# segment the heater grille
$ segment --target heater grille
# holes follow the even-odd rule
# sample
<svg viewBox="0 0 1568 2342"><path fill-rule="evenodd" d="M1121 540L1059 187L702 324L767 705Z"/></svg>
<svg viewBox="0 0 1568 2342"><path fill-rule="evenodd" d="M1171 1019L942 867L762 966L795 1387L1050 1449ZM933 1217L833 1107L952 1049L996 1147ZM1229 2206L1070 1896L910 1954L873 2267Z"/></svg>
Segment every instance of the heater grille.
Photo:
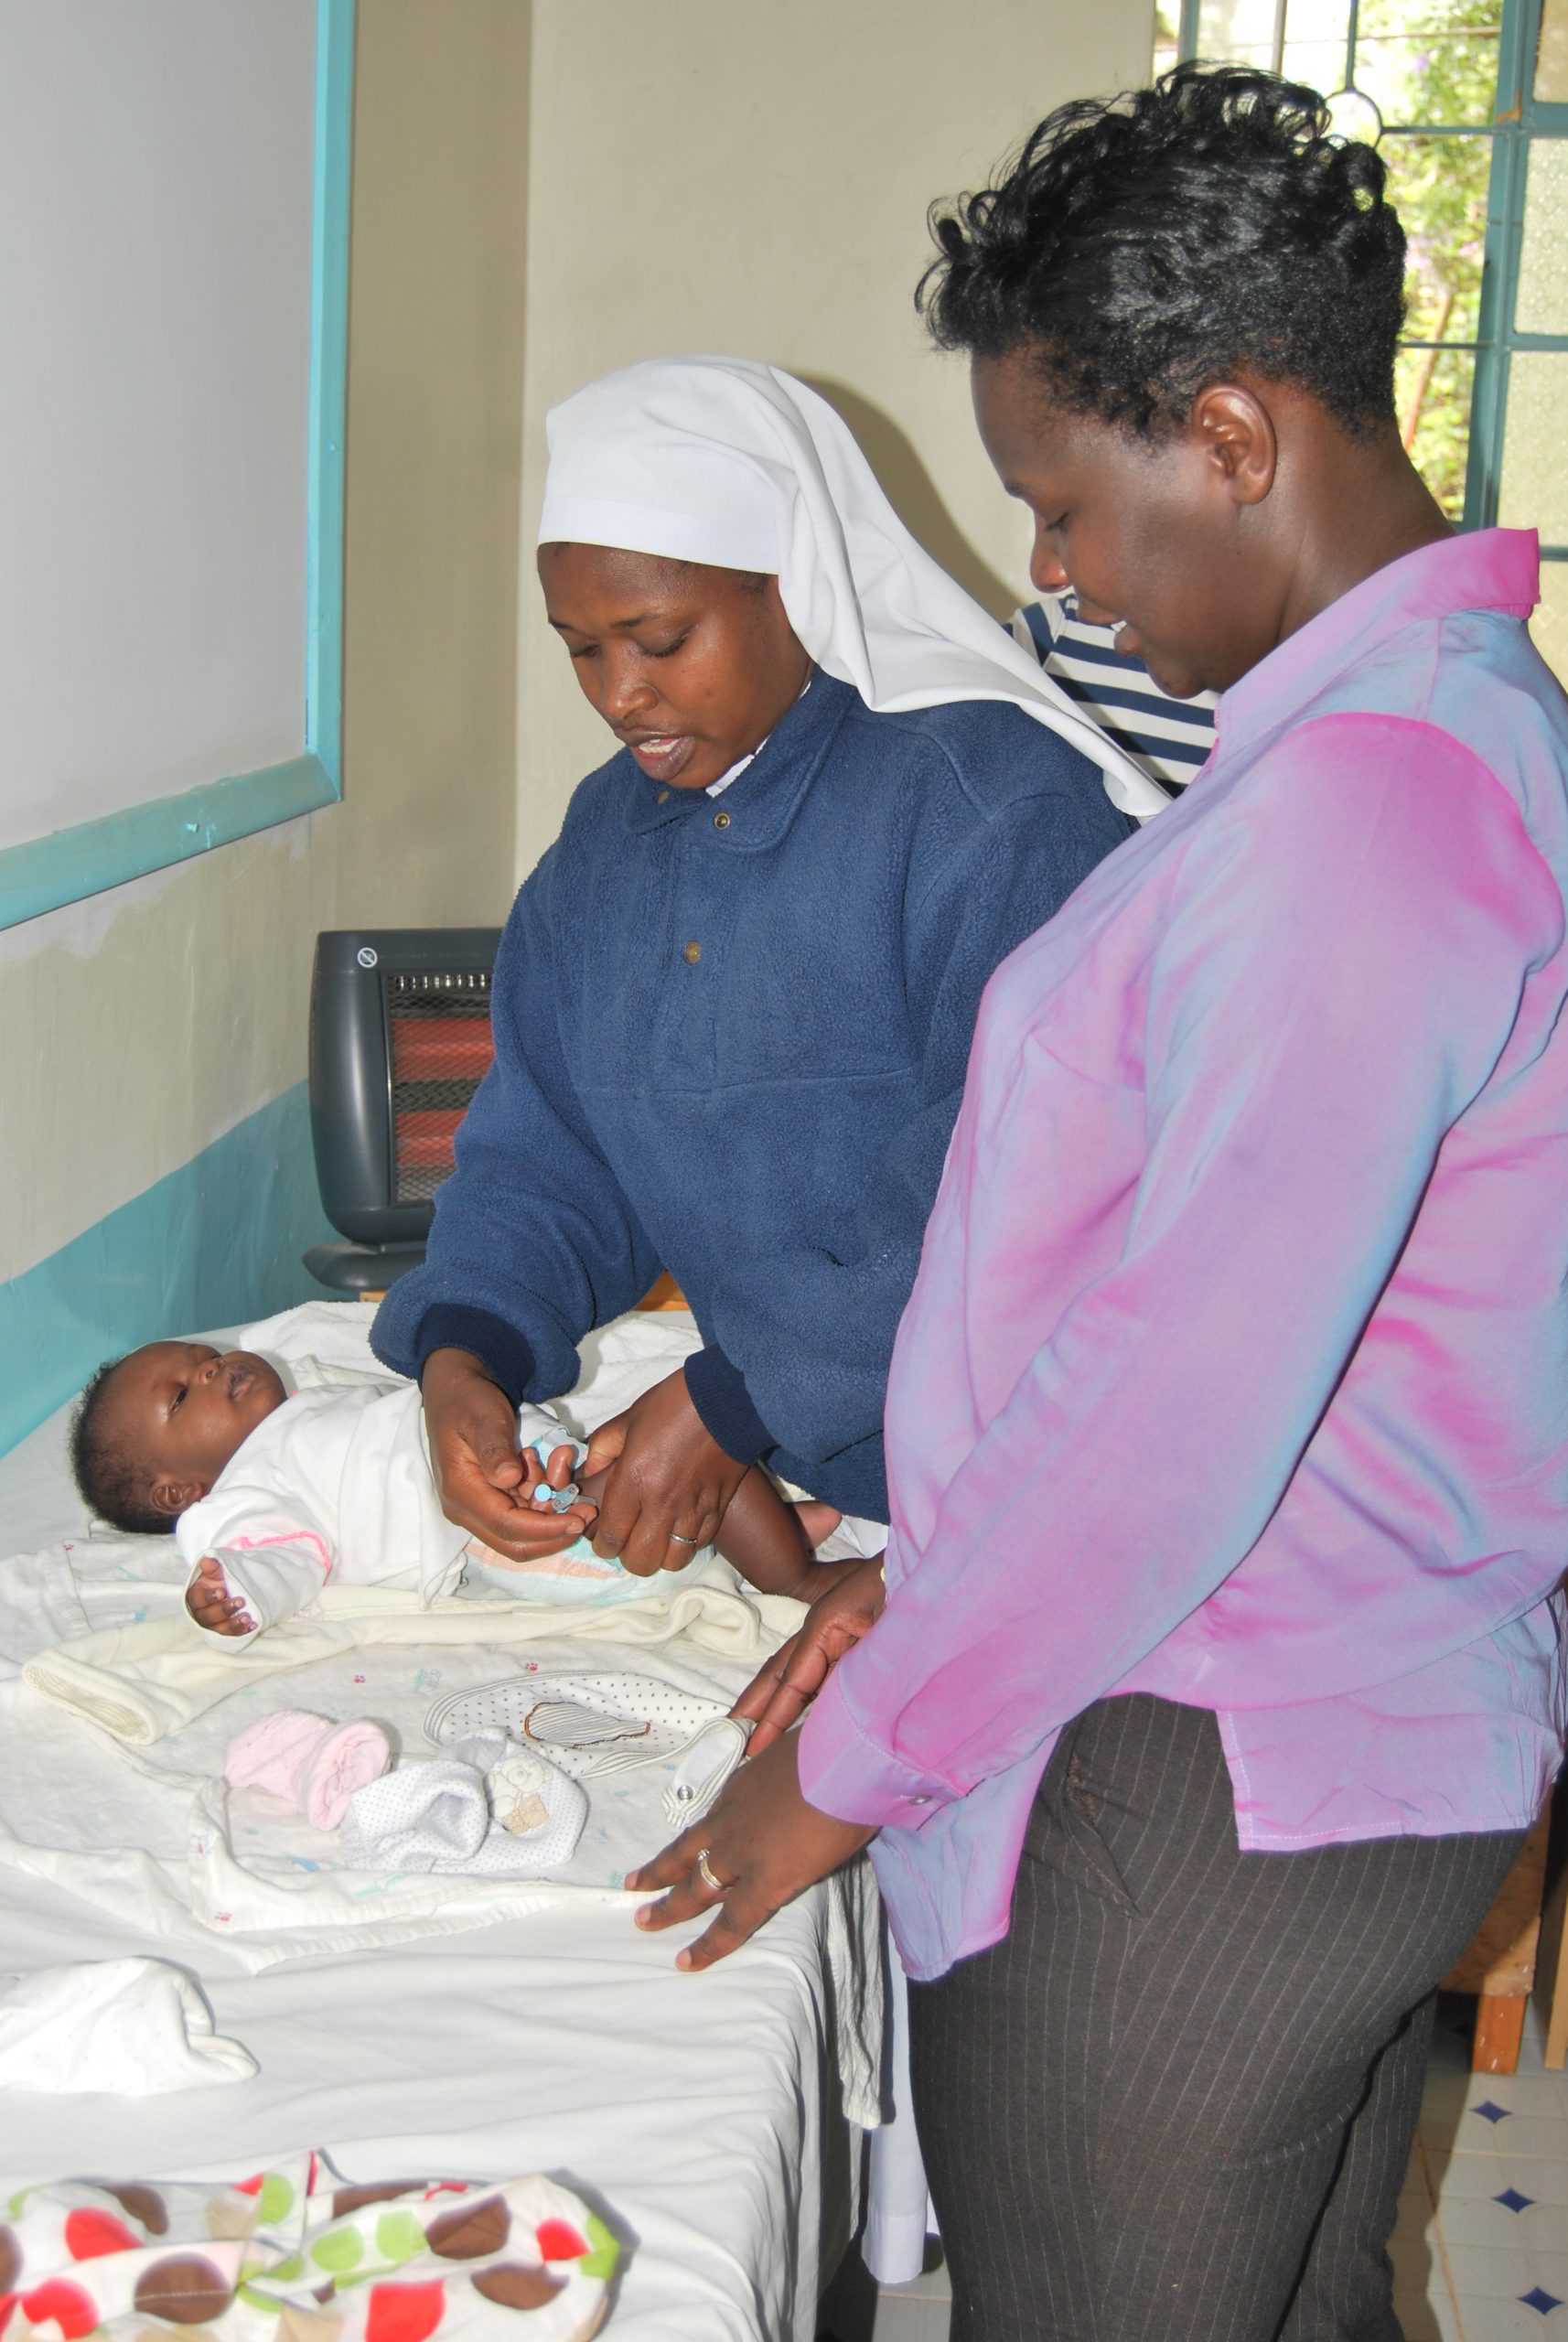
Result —
<svg viewBox="0 0 1568 2342"><path fill-rule="evenodd" d="M471 970L456 972L427 971L383 975L392 1101L392 1199L398 1205L429 1200L452 1169L455 1134L471 1099L492 1058L489 972Z"/></svg>

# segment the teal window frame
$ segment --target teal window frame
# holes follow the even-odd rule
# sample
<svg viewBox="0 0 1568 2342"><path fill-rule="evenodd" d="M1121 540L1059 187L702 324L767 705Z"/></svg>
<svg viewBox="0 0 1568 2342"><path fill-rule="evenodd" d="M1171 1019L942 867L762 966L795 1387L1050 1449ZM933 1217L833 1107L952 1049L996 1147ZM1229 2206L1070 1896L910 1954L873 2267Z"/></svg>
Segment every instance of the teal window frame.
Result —
<svg viewBox="0 0 1568 2342"><path fill-rule="evenodd" d="M193 788L0 850L0 928L7 928L336 801L341 795L344 463L355 0L317 0L310 405L308 434L306 705L303 752L295 757L249 772L216 778Z"/></svg>
<svg viewBox="0 0 1568 2342"><path fill-rule="evenodd" d="M1496 525L1498 514L1510 366L1515 351L1568 351L1568 336L1522 333L1515 326L1529 156L1532 142L1568 136L1568 104L1540 102L1531 95L1543 0L1502 0L1497 94L1490 124L1388 123L1384 134L1483 136L1493 144L1477 339L1434 344L1412 337L1403 347L1474 349L1475 364L1462 524L1466 531ZM1176 55L1186 62L1197 57L1201 0L1181 0ZM1342 87L1354 88L1360 0L1350 0ZM1288 0L1276 0L1273 46L1276 67L1283 54ZM1568 561L1568 544L1542 543L1542 561Z"/></svg>

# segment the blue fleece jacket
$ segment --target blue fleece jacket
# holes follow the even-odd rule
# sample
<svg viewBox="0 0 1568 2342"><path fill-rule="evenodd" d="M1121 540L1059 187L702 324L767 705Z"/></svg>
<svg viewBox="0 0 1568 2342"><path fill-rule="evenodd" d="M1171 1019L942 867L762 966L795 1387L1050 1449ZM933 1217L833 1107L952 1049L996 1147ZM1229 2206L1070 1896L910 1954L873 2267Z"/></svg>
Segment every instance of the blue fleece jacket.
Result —
<svg viewBox="0 0 1568 2342"><path fill-rule="evenodd" d="M821 673L723 797L659 788L624 750L579 786L556 842L519 893L496 962L492 1010L496 1057L457 1136L456 1170L439 1192L425 1264L393 1285L374 1323L373 1347L386 1364L412 1375L444 1345L473 1351L510 1397L541 1402L572 1387L582 1335L634 1305L665 1267L684 1289L705 1343L685 1368L693 1403L731 1456L767 1463L845 1510L887 1518L880 1420L894 1334L911 1286L960 1094L981 992L992 971L1133 826L1110 805L1095 768L1012 704L972 702L900 715L871 713L851 687Z"/></svg>

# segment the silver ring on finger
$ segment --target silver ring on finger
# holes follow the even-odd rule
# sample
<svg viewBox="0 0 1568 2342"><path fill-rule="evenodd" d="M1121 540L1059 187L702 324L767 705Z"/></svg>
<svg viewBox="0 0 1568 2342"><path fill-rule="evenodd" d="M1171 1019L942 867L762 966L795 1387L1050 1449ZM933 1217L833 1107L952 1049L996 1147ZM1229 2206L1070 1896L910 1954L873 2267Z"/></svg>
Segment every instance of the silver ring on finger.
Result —
<svg viewBox="0 0 1568 2342"><path fill-rule="evenodd" d="M668 1533L668 1541L690 1548L695 1548L702 1541L697 1537L689 1537L672 1531Z"/></svg>
<svg viewBox="0 0 1568 2342"><path fill-rule="evenodd" d="M695 1867L704 1885L713 1893L722 1896L729 1891L725 1885L717 1877L713 1869L709 1858L710 1849L704 1848L698 1852L695 1861Z"/></svg>

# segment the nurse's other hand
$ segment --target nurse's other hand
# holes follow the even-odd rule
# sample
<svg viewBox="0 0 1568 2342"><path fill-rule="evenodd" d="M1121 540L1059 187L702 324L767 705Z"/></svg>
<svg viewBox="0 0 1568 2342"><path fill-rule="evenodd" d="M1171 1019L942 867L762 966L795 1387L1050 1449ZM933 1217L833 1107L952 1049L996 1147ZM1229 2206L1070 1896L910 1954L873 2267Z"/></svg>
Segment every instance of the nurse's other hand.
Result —
<svg viewBox="0 0 1568 2342"><path fill-rule="evenodd" d="M652 1931L713 1912L712 1923L701 1939L677 1954L676 1966L700 1971L737 1948L785 1904L848 1861L876 1834L875 1829L826 1815L808 1803L799 1785L796 1737L790 1735L758 1757L749 1758L731 1776L711 1812L626 1881L633 1891L669 1889L661 1900L637 1912L638 1926Z"/></svg>
<svg viewBox="0 0 1568 2342"><path fill-rule="evenodd" d="M521 1561L539 1559L564 1550L584 1531L595 1510L591 1504L578 1504L563 1513L532 1503L531 1480L537 1485L520 1455L516 1411L474 1355L454 1348L434 1350L422 1371L421 1383L433 1471L444 1514L504 1556ZM571 1476L571 1451L564 1448L553 1454L542 1477L552 1487L564 1487Z"/></svg>
<svg viewBox="0 0 1568 2342"><path fill-rule="evenodd" d="M683 1369L677 1369L592 1434L583 1469L585 1476L609 1466L592 1541L596 1553L618 1559L627 1570L639 1576L683 1566L698 1546L710 1542L748 1466L731 1457L711 1436L688 1395Z"/></svg>
<svg viewBox="0 0 1568 2342"><path fill-rule="evenodd" d="M882 1613L886 1599L880 1556L856 1563L815 1602L803 1626L778 1649L736 1702L731 1715L756 1724L748 1751L753 1757L797 1724L841 1657L869 1631Z"/></svg>

